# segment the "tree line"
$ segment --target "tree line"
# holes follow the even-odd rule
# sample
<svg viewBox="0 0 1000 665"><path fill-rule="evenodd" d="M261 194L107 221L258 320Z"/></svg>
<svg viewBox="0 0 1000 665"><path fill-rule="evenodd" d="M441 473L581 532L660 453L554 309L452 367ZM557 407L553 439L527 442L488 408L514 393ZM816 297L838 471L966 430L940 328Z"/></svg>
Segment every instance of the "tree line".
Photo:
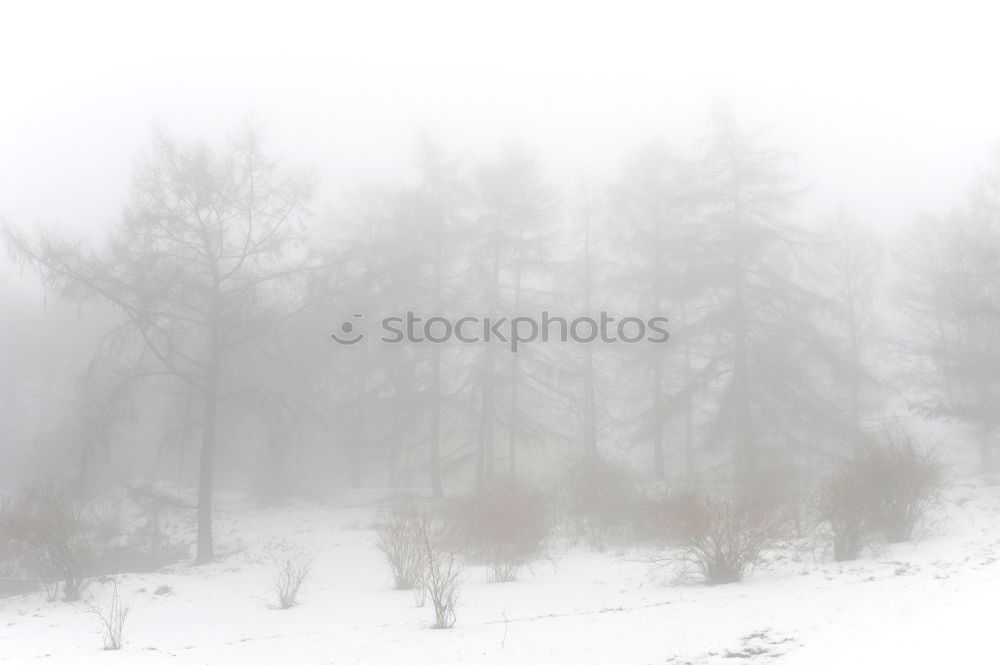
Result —
<svg viewBox="0 0 1000 665"><path fill-rule="evenodd" d="M951 421L975 440L983 470L993 470L1000 379L1000 154L950 212L922 217L896 236L880 233L878 223L838 209L822 220L805 219L796 206L803 195L790 155L719 107L691 149L654 139L631 151L615 177L561 190L530 148L514 142L483 158L462 158L433 137L418 136L409 177L356 191L330 214L316 214L316 181L268 153L258 128L247 122L223 143L187 142L158 130L136 167L125 211L105 243L6 224L3 231L14 258L37 272L46 288L69 301L103 307L105 327L76 379L76 389L59 421L58 458L80 483L98 482L128 454L143 461L127 471L197 484L199 562L213 559L212 500L216 478L253 486L262 496L316 486L423 486L435 497L463 486L477 491L557 472L574 456L623 458L651 478L675 483L727 477L741 482L822 468L853 456L899 416L914 414ZM608 311L620 316L669 317L667 344L533 343L513 352L501 344L381 344L370 335L350 346L337 345L328 334L357 313L367 321L412 310L427 316L535 316L544 310L568 317ZM135 418L155 423L138 436Z"/></svg>

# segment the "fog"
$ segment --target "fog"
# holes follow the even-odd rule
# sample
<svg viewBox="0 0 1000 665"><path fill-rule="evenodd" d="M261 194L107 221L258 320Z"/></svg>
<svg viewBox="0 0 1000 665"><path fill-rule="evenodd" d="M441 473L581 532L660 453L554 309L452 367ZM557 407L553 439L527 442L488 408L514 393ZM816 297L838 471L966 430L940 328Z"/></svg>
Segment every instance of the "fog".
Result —
<svg viewBox="0 0 1000 665"><path fill-rule="evenodd" d="M992 651L982 620L1000 587L995 536L1000 520L996 462L1000 395L1000 103L994 17L980 5L748 3L210 3L35 3L6 6L0 24L0 294L0 625L0 661L90 663L122 649L130 662L353 662L682 663L759 662L983 662Z"/></svg>
<svg viewBox="0 0 1000 665"><path fill-rule="evenodd" d="M989 82L995 54L990 25L970 9L858 4L821 11L791 3L765 3L763 8L711 2L668 4L651 13L639 4L618 9L514 3L488 13L455 3L391 3L337 4L318 14L307 4L291 3L286 11L213 2L205 9L193 2L157 12L125 3L99 3L95 6L21 4L9 9L2 40L4 105L0 113L2 207L8 218L53 220L84 228L109 224L121 207L132 159L145 144L153 121L160 121L183 135L212 135L230 128L234 118L253 110L266 124L280 152L319 169L331 194L401 169L416 129L440 131L456 148L487 148L516 134L534 146L559 176L570 180L581 172L607 174L630 146L653 135L681 136L698 127L712 101L726 98L751 126L771 126L779 143L799 156L813 211L842 203L879 225L899 225L918 211L951 205L998 136L995 124L1000 94Z"/></svg>

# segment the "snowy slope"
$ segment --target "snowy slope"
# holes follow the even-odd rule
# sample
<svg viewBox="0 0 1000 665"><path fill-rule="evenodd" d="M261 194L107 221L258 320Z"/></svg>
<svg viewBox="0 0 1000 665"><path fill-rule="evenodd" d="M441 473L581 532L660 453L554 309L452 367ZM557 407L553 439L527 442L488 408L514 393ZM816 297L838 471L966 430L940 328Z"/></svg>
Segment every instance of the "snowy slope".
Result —
<svg viewBox="0 0 1000 665"><path fill-rule="evenodd" d="M652 567L638 551L595 552L581 546L559 548L512 584L487 584L484 568L469 567L454 630L431 630L432 609L416 607L413 594L391 590L389 571L374 546L372 496L347 494L329 505L302 503L283 508L258 509L232 500L224 503L217 520L220 546L232 553L205 567L178 565L158 574L120 575L120 590L129 609L125 646L120 652L102 652L99 625L85 604L48 603L42 593L0 600L0 663L192 663L294 663L298 665L356 663L495 663L582 664L782 662L791 664L996 663L993 607L1000 593L1000 489L976 480L963 480L949 491L946 510L917 543L880 548L874 556L848 564L837 564L799 544L772 553L744 584L708 587L679 583L673 570ZM302 549L314 556L313 573L297 607L284 611L269 608L272 554ZM106 602L112 592L109 580L89 587L92 602Z"/></svg>

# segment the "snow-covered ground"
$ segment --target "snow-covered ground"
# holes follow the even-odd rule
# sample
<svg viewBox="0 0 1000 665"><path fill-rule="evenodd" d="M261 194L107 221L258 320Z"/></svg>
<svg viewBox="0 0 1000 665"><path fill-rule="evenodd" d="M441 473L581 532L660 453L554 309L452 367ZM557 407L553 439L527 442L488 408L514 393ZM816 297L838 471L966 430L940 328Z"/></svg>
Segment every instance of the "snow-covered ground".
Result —
<svg viewBox="0 0 1000 665"><path fill-rule="evenodd" d="M497 663L584 664L777 662L815 664L997 663L996 606L1000 593L1000 488L976 479L963 479L948 489L946 506L917 542L882 548L861 561L840 565L800 544L773 552L745 583L712 587L679 582L671 570L651 566L637 550L594 551L581 545L559 547L511 584L489 584L484 568L468 567L455 628L432 631L432 608L416 606L412 593L392 590L389 571L373 542L373 495L346 494L327 504L298 502L288 507L261 509L234 500L223 501L216 520L220 548L231 551L209 566L174 565L161 573L119 576L119 590L130 609L122 651L102 652L99 623L83 603L47 602L43 592L0 600L0 663L50 663L295 664ZM302 549L314 558L313 570L298 607L283 611L270 608L273 555ZM91 603L107 603L112 587L108 580L89 586Z"/></svg>

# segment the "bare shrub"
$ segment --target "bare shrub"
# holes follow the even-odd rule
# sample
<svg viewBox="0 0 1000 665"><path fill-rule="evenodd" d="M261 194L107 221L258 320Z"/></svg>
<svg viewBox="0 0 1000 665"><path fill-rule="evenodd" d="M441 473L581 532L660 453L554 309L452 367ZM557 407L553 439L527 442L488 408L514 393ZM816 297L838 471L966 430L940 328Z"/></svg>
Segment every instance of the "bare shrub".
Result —
<svg viewBox="0 0 1000 665"><path fill-rule="evenodd" d="M424 607L426 605L427 595L427 591L424 586L418 585L412 589L415 607L420 608Z"/></svg>
<svg viewBox="0 0 1000 665"><path fill-rule="evenodd" d="M422 524L426 516L414 497L395 497L381 516L376 526L377 546L384 556L392 571L395 588L401 590L418 589L421 585L425 567L425 552L421 537Z"/></svg>
<svg viewBox="0 0 1000 665"><path fill-rule="evenodd" d="M25 559L25 546L18 536L17 521L15 514L15 503L13 495L0 491L0 597L29 590L35 585L27 579L24 563Z"/></svg>
<svg viewBox="0 0 1000 665"><path fill-rule="evenodd" d="M442 552L438 556L428 559L428 576L425 584L435 612L435 622L432 627L436 629L444 629L451 628L456 622L456 607L457 607L463 567L453 552Z"/></svg>
<svg viewBox="0 0 1000 665"><path fill-rule="evenodd" d="M821 498L821 517L829 524L833 539L834 557L835 561L849 561L857 558L865 544L870 502L867 491L855 465L851 463L841 466L825 483Z"/></svg>
<svg viewBox="0 0 1000 665"><path fill-rule="evenodd" d="M59 592L59 580L50 581L44 580L42 582L47 602L52 603L56 602L58 600Z"/></svg>
<svg viewBox="0 0 1000 665"><path fill-rule="evenodd" d="M458 537L464 550L472 557L485 561L489 568L489 582L515 582L522 567L543 553L551 534L551 500L540 490L509 486L492 489L488 492L456 500L450 511L458 528Z"/></svg>
<svg viewBox="0 0 1000 665"><path fill-rule="evenodd" d="M299 593L311 571L312 563L310 559L301 554L273 558L273 588L276 601L276 607L283 610L292 608L297 604Z"/></svg>
<svg viewBox="0 0 1000 665"><path fill-rule="evenodd" d="M128 488L131 502L135 509L131 527L125 535L125 547L130 550L131 558L145 570L153 570L185 558L189 555L188 544L182 540L172 538L166 530L170 511L179 511L188 512L190 508L163 490L150 486Z"/></svg>
<svg viewBox="0 0 1000 665"><path fill-rule="evenodd" d="M774 459L767 469L757 469L753 477L743 483L742 491L755 505L766 506L775 512L771 520L782 527L783 534L792 538L803 539L812 536L818 520L814 483L814 479L807 476L802 469Z"/></svg>
<svg viewBox="0 0 1000 665"><path fill-rule="evenodd" d="M103 650L120 650L123 644L124 627L130 608L121 604L119 593L117 574L113 578L113 591L110 605L105 608L99 605L92 605L88 607L88 611L99 619L102 627Z"/></svg>
<svg viewBox="0 0 1000 665"><path fill-rule="evenodd" d="M677 553L666 557L667 562L688 564L694 567L702 581L711 585L738 582L757 563L762 552L777 542L782 535L783 516L775 504L748 491L712 493L687 492L670 501L671 520L675 525Z"/></svg>
<svg viewBox="0 0 1000 665"><path fill-rule="evenodd" d="M603 456L591 455L577 461L568 468L563 484L567 514L578 530L598 548L604 548L611 539L624 536L630 527L639 494L632 474L626 465Z"/></svg>
<svg viewBox="0 0 1000 665"><path fill-rule="evenodd" d="M498 543L486 559L489 572L487 580L492 583L507 583L516 581L525 562L524 554L517 551L516 547L509 544Z"/></svg>
<svg viewBox="0 0 1000 665"><path fill-rule="evenodd" d="M853 459L841 465L825 483L821 505L823 519L829 524L833 539L835 560L842 561L856 559L872 531L881 532L888 543L908 541L916 526L937 500L945 469L934 451L921 447L908 430L898 425L886 429L881 438L860 448Z"/></svg>
<svg viewBox="0 0 1000 665"><path fill-rule="evenodd" d="M9 519L11 529L31 553L39 569L39 574L47 585L55 579L62 580L64 601L78 601L89 576L89 568L94 556L92 541L92 528L86 517L86 504L64 484L51 483L37 486L27 491Z"/></svg>
<svg viewBox="0 0 1000 665"><path fill-rule="evenodd" d="M102 574L151 571L184 557L188 546L180 541L172 541L162 530L158 513L143 521L143 514L128 497L113 494L98 498L84 497L69 484L55 480L42 483L6 496L0 507L0 595L12 589L21 592L36 587L35 579L41 582L49 599L58 598L60 591L66 601L79 600L89 579Z"/></svg>
<svg viewBox="0 0 1000 665"><path fill-rule="evenodd" d="M122 497L110 497L102 500L93 502L90 507L90 520L94 525L94 534L97 541L107 543L124 534L127 530L130 506Z"/></svg>
<svg viewBox="0 0 1000 665"><path fill-rule="evenodd" d="M914 528L937 500L944 477L944 466L935 452L919 445L911 432L901 426L886 428L881 441L859 449L854 465L865 494L872 526L882 532L889 543L908 541L912 537Z"/></svg>
<svg viewBox="0 0 1000 665"><path fill-rule="evenodd" d="M432 627L438 629L452 628L456 620L456 612L464 567L461 561L451 546L454 541L454 535L451 528L442 521L423 514L418 522L421 548L424 556L424 572L422 578L422 585L431 601L434 609L435 621Z"/></svg>
<svg viewBox="0 0 1000 665"><path fill-rule="evenodd" d="M15 521L14 512L15 503L13 494L0 490L0 546L9 546L15 541L14 532Z"/></svg>

